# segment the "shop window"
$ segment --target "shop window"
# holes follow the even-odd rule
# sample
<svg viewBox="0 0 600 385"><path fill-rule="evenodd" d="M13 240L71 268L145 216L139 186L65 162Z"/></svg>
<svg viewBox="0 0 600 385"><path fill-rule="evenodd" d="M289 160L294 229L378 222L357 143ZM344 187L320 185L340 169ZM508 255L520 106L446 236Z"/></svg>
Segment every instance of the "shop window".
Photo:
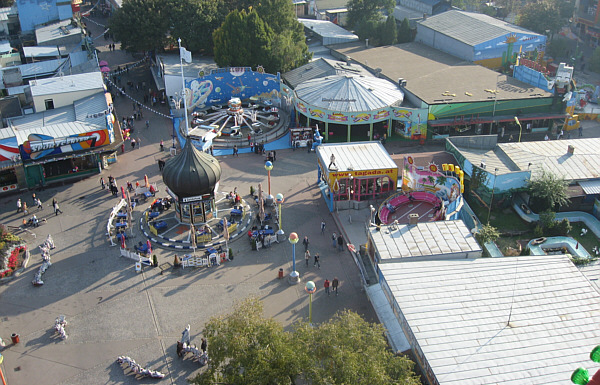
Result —
<svg viewBox="0 0 600 385"><path fill-rule="evenodd" d="M0 186L4 186L17 183L17 178L15 174L14 170L8 170L0 172Z"/></svg>
<svg viewBox="0 0 600 385"><path fill-rule="evenodd" d="M54 104L53 99L46 99L45 102L45 108L46 110L50 110L54 109Z"/></svg>

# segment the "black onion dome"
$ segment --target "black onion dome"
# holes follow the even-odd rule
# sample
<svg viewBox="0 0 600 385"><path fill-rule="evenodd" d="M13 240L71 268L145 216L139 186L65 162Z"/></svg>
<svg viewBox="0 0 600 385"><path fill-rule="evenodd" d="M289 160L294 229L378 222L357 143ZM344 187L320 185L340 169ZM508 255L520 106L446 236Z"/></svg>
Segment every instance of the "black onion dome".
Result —
<svg viewBox="0 0 600 385"><path fill-rule="evenodd" d="M217 159L207 153L197 150L191 142L190 138L187 138L186 144L181 152L173 158L167 161L163 170L163 181L172 192L179 197L185 197L196 196L204 194L212 193L221 176L221 168Z"/></svg>

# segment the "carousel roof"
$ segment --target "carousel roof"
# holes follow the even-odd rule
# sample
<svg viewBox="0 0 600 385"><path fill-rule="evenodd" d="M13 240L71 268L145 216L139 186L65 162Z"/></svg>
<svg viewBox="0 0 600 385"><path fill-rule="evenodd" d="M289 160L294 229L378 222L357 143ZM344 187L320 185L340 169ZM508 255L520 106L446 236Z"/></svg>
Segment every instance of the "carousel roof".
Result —
<svg viewBox="0 0 600 385"><path fill-rule="evenodd" d="M221 168L217 159L210 155L197 149L193 146L192 141L188 138L185 145L180 154L167 161L163 170L163 181L172 192L179 197L185 197L196 196L204 194L212 193L221 176Z"/></svg>
<svg viewBox="0 0 600 385"><path fill-rule="evenodd" d="M307 104L312 106L329 110L345 112L366 112L388 107L401 105L404 95L397 85L384 79L366 76L335 75L309 80L302 83L295 89L297 97Z"/></svg>

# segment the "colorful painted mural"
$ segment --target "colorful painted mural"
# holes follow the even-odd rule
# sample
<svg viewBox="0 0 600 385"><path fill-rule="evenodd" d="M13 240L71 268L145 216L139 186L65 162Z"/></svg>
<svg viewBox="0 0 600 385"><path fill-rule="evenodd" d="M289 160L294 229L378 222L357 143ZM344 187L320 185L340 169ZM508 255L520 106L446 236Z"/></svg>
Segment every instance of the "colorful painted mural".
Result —
<svg viewBox="0 0 600 385"><path fill-rule="evenodd" d="M280 78L280 74L275 75L264 73L263 69L259 67L255 72L249 67L229 67L211 71L210 73L193 80L185 82L188 109L193 110L197 108L202 108L213 105L225 104L233 97L239 98L243 101L247 99L264 100L277 99L281 97L280 90L281 85Z"/></svg>
<svg viewBox="0 0 600 385"><path fill-rule="evenodd" d="M423 191L432 193L439 197L440 199L451 202L455 201L460 195L462 187L461 181L457 178L453 176L444 174L440 168L434 163L429 163L428 167L420 170L414 162L414 159L410 156L404 157L404 164L402 174L402 190L406 192L413 191Z"/></svg>
<svg viewBox="0 0 600 385"><path fill-rule="evenodd" d="M19 148L18 143L16 137L12 137L0 140L0 161L15 160L19 154Z"/></svg>
<svg viewBox="0 0 600 385"><path fill-rule="evenodd" d="M503 58L503 61L512 59L519 50L522 52L545 51L547 37L543 35L520 33L512 33L488 41L484 43L478 44L473 47L474 57L475 62L482 60L490 59Z"/></svg>
<svg viewBox="0 0 600 385"><path fill-rule="evenodd" d="M112 143L110 142L111 135L108 129L103 129L86 133L59 138L55 138L48 135L40 134L32 134L28 136L28 140L21 145L20 152L23 160L34 160L49 156L61 154L99 147Z"/></svg>

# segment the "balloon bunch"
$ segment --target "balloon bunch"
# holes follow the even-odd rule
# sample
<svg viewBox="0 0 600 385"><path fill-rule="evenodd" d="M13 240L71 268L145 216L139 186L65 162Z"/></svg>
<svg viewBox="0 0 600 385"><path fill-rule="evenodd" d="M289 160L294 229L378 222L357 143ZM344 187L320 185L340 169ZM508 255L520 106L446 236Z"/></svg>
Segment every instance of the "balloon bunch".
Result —
<svg viewBox="0 0 600 385"><path fill-rule="evenodd" d="M63 315L58 315L60 316L56 318L54 328L55 330L63 340L67 338L69 337L66 333L65 328L67 325L66 317Z"/></svg>
<svg viewBox="0 0 600 385"><path fill-rule="evenodd" d="M166 376L161 372L143 368L138 364L131 358L127 356L119 356L116 361L121 365L128 365L131 370L135 373L144 376L148 376L153 378L157 378L161 379Z"/></svg>

